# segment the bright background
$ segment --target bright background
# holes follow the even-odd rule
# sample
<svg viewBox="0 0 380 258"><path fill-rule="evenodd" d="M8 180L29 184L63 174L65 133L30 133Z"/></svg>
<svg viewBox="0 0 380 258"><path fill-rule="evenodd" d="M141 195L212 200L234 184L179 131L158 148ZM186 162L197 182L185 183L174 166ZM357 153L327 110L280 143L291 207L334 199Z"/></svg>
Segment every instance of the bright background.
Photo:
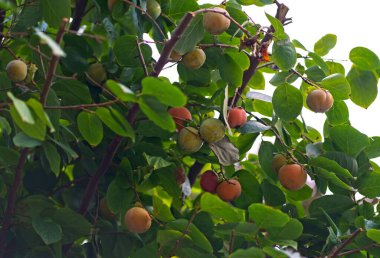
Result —
<svg viewBox="0 0 380 258"><path fill-rule="evenodd" d="M335 47L325 58L331 59L335 59L344 65L347 73L350 68L351 63L348 58L350 50L357 46L362 46L370 49L380 56L380 40L378 31L380 2L379 0L365 0L361 1L347 0L278 0L288 6L290 10L287 16L292 18L293 22L286 26L285 30L291 39L297 39L308 49L312 51L315 42L323 36L328 33L337 35L337 43ZM350 119L352 126L369 136L373 136L380 135L380 95L367 110L355 105L350 101L346 101L350 112ZM270 23L265 16L265 12L274 16L277 8L276 5L262 7L252 6L244 8L248 15L257 23L265 25ZM311 126L322 132L324 122L327 117L323 114L317 114L303 108L303 115L307 125ZM176 67L164 70L160 75L169 77L173 81L178 80L178 75L176 71ZM221 3L221 0L199 0L198 4L211 3L217 5ZM272 95L275 88L268 83L267 89L263 93ZM257 148L259 143L258 142L253 146ZM296 83L301 83L299 78Z"/></svg>

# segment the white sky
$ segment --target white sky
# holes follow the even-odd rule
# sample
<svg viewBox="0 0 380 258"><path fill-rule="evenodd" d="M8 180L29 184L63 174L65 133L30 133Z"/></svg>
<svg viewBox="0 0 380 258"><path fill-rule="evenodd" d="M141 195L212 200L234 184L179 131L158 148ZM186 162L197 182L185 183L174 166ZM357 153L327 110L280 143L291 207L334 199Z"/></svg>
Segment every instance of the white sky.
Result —
<svg viewBox="0 0 380 258"><path fill-rule="evenodd" d="M290 9L288 16L293 18L293 23L286 26L285 30L291 39L297 39L307 48L312 50L315 42L327 33L331 33L337 35L337 46L325 57L340 60L349 60L348 56L351 49L357 46L361 46L369 48L380 56L380 39L378 30L379 18L380 0L365 0L361 1L351 0L279 0L279 2L286 4ZM370 136L380 135L380 121L378 121L380 110L380 95L373 104L366 110L353 104L350 100L346 101L349 107L351 124L360 131ZM276 11L276 5L269 5L271 6L259 7L253 6L245 7L246 12L251 16L254 21L263 25L269 23L265 16L265 11L274 16ZM325 119L325 114L316 114L303 108L303 114L307 124L321 131L323 127L323 122ZM167 76L174 81L173 74L175 74L172 69L163 70L162 76ZM220 4L222 0L198 0L199 4L209 3L216 4ZM276 89L268 83L266 93L271 93ZM341 62L345 67L347 72L352 64L349 62Z"/></svg>

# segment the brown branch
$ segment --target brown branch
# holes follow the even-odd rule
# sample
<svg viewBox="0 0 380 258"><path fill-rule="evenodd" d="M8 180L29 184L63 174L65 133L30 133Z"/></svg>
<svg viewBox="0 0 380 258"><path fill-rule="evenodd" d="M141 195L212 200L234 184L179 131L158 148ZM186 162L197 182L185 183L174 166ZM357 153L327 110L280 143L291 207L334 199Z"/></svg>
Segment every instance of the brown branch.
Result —
<svg viewBox="0 0 380 258"><path fill-rule="evenodd" d="M105 102L100 103L84 104L79 105L63 106L44 106L45 109L51 109L68 110L73 110L89 108L96 107L100 107L109 106L114 104L120 101L121 100L115 99L117 100L113 100Z"/></svg>
<svg viewBox="0 0 380 258"><path fill-rule="evenodd" d="M337 256L338 257L346 256L347 255L356 253L360 252L364 250L367 250L374 247L380 247L380 245L375 243L371 243L373 244L370 244L360 248L354 249L339 253Z"/></svg>
<svg viewBox="0 0 380 258"><path fill-rule="evenodd" d="M294 69L289 70L291 71L291 72L290 76L294 74L298 76L300 78L306 83L312 86L320 88L322 87L315 82L303 76L301 73Z"/></svg>
<svg viewBox="0 0 380 258"><path fill-rule="evenodd" d="M210 48L211 47L226 48L230 48L239 49L237 48L239 47L230 45L226 44L223 44L216 43L212 44L198 44L198 47L202 49Z"/></svg>
<svg viewBox="0 0 380 258"><path fill-rule="evenodd" d="M236 236L234 228L233 230L231 230L230 238L229 249L229 254L233 254L232 253L234 249L234 247Z"/></svg>
<svg viewBox="0 0 380 258"><path fill-rule="evenodd" d="M15 174L13 182L8 194L7 205L4 216L3 215L2 227L0 233L0 258L2 258L4 254L3 253L5 250L7 233L8 233L12 223L12 219L14 214L17 197L17 193L20 186L22 182L24 166L25 166L29 150L28 148L23 148L21 152L18 163L15 170Z"/></svg>
<svg viewBox="0 0 380 258"><path fill-rule="evenodd" d="M0 33L1 31L0 38L0 45L2 45L3 37L4 39L3 33L4 27L4 23L6 11L2 9L0 9Z"/></svg>
<svg viewBox="0 0 380 258"><path fill-rule="evenodd" d="M148 71L144 58L140 45L140 42L137 38L136 43L136 44L138 51L140 60L143 67L145 76L148 76L149 72L148 74Z"/></svg>
<svg viewBox="0 0 380 258"><path fill-rule="evenodd" d="M329 256L328 254L328 258L334 258L338 256L339 252L340 252L358 236L364 230L361 228L359 228L353 232L350 237L346 240L338 247L333 249L332 253Z"/></svg>
<svg viewBox="0 0 380 258"><path fill-rule="evenodd" d="M58 62L60 58L57 54L53 54L51 59L47 77L44 84L43 89L40 96L40 101L44 106L46 102L46 101L52 82L57 66ZM56 42L59 46L61 42L65 31L65 27L69 20L68 18L63 18L58 32L56 36Z"/></svg>
<svg viewBox="0 0 380 258"><path fill-rule="evenodd" d="M70 26L70 30L74 31L78 31L80 27L82 20L83 17L85 13L85 9L87 4L87 0L77 0L76 3L73 19Z"/></svg>
<svg viewBox="0 0 380 258"><path fill-rule="evenodd" d="M251 56L250 57L250 65L247 70L244 71L242 84L239 88L237 92L237 96L231 104L231 107L235 107L240 98L248 84L249 81L257 71L259 63L260 63L260 57L257 57L253 55ZM277 12L275 17L283 23L285 21L287 13L288 13L289 9L286 5L282 4L278 4L278 7ZM273 38L272 32L274 32L274 30L273 26L271 26L265 35L260 44L261 48L269 46Z"/></svg>
<svg viewBox="0 0 380 258"><path fill-rule="evenodd" d="M200 173L204 165L205 164L202 164L197 161L190 167L190 169L188 174L188 178L191 186L193 186L199 173Z"/></svg>

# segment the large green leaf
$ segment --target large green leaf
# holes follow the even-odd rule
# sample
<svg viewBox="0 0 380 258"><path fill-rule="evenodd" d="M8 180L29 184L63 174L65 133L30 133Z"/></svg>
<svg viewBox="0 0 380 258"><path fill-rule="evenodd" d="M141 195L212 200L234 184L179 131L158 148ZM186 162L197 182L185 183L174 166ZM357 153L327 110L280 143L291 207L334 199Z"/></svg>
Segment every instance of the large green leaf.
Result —
<svg viewBox="0 0 380 258"><path fill-rule="evenodd" d="M321 81L321 85L326 89L330 91L334 98L334 101L343 100L350 98L351 89L349 83L343 74L335 73L325 78Z"/></svg>
<svg viewBox="0 0 380 258"><path fill-rule="evenodd" d="M201 198L200 203L201 210L202 210L211 214L210 215L217 218L221 218L227 221L232 222L237 222L244 221L244 211L233 207L223 201L218 197L209 193L204 193Z"/></svg>
<svg viewBox="0 0 380 258"><path fill-rule="evenodd" d="M285 71L289 70L293 68L297 61L297 54L295 48L289 39L284 39L276 41L273 43L272 54L272 59L275 64L282 70Z"/></svg>
<svg viewBox="0 0 380 258"><path fill-rule="evenodd" d="M279 210L266 205L257 203L258 204L253 204L248 207L249 216L259 228L265 228L263 229L270 228L283 227L288 223L290 219L288 215Z"/></svg>
<svg viewBox="0 0 380 258"><path fill-rule="evenodd" d="M134 133L133 129L126 119L116 110L111 108L100 107L96 110L96 114L104 124L117 134L122 136L132 138L130 139L134 140ZM99 139L99 135L97 135L97 140Z"/></svg>
<svg viewBox="0 0 380 258"><path fill-rule="evenodd" d="M132 188L126 186L122 187L117 178L112 181L108 187L106 195L108 207L114 214L125 212L128 207L132 205L132 202L135 196L135 193Z"/></svg>
<svg viewBox="0 0 380 258"><path fill-rule="evenodd" d="M285 84L276 88L273 94L273 98L272 102L273 104L273 108L276 114L282 119L288 121L292 121L296 119L301 112L303 105L303 97L301 91L289 84Z"/></svg>
<svg viewBox="0 0 380 258"><path fill-rule="evenodd" d="M37 117L33 115L34 123L33 125L28 123L24 122L14 106L10 106L10 113L12 117L14 123L28 136L38 140L42 141L45 139L46 131L46 126L44 122L42 121Z"/></svg>
<svg viewBox="0 0 380 258"><path fill-rule="evenodd" d="M327 34L320 39L314 44L314 52L320 56L324 56L328 54L331 49L335 47L337 40L337 36L333 34Z"/></svg>
<svg viewBox="0 0 380 258"><path fill-rule="evenodd" d="M349 119L349 111L347 106L344 101L335 101L334 99L334 103L332 107L325 113L328 119L329 124L334 125L332 126L348 123Z"/></svg>
<svg viewBox="0 0 380 258"><path fill-rule="evenodd" d="M60 25L62 18L70 18L71 16L71 1L69 0L41 0L41 6L43 15L46 22L52 27L57 27Z"/></svg>
<svg viewBox="0 0 380 258"><path fill-rule="evenodd" d="M14 96L11 92L8 92L7 94L10 99L12 100L14 107L17 112L20 119L23 123L31 124L35 124L35 120L33 116L32 112L29 108L27 104L23 101L15 97Z"/></svg>
<svg viewBox="0 0 380 258"><path fill-rule="evenodd" d="M266 257L264 252L260 249L256 247L251 247L247 249L239 249L231 254L229 257L232 258L264 258Z"/></svg>
<svg viewBox="0 0 380 258"><path fill-rule="evenodd" d="M369 139L370 143L367 147L365 151L369 159L372 159L380 156L380 137L378 136L374 136L376 137L372 137Z"/></svg>
<svg viewBox="0 0 380 258"><path fill-rule="evenodd" d="M136 36L128 35L120 36L116 41L113 49L118 63L122 66L133 67L138 67L142 66L137 45L138 43ZM143 44L139 43L141 48L142 56L147 64L152 55L152 50L147 44Z"/></svg>
<svg viewBox="0 0 380 258"><path fill-rule="evenodd" d="M353 179L353 177L351 173L346 169L341 166L335 161L322 156L320 156L311 160L310 159L309 165L325 169L329 171L333 172L338 176L342 178L346 178Z"/></svg>
<svg viewBox="0 0 380 258"><path fill-rule="evenodd" d="M174 0L170 0L168 6L168 7L165 13L166 14L174 19L178 20L183 17L184 14L189 11L193 11L198 9L198 3L194 0L180 1Z"/></svg>
<svg viewBox="0 0 380 258"><path fill-rule="evenodd" d="M380 230L378 229L368 229L366 234L368 238L369 238L378 243L380 243Z"/></svg>
<svg viewBox="0 0 380 258"><path fill-rule="evenodd" d="M42 239L46 245L49 245L57 242L61 240L62 238L62 228L57 224L50 219L46 218L37 217L32 219L32 225L34 229L37 233Z"/></svg>
<svg viewBox="0 0 380 258"><path fill-rule="evenodd" d="M330 137L333 142L340 150L353 157L355 157L369 145L369 140L367 136L356 129L349 125L341 125L334 127L330 128Z"/></svg>
<svg viewBox="0 0 380 258"><path fill-rule="evenodd" d="M366 70L372 70L376 69L380 67L380 60L378 56L375 53L368 49L364 47L354 47L350 52L349 57L352 62L360 68Z"/></svg>
<svg viewBox="0 0 380 258"><path fill-rule="evenodd" d="M151 96L145 96L139 99L139 104L140 108L148 118L161 128L168 131L173 132L175 131L175 124L172 118L168 113L166 109L166 106L162 105L157 99Z"/></svg>
<svg viewBox="0 0 380 258"><path fill-rule="evenodd" d="M243 5L253 5L253 4L257 6L263 6L271 4L273 4L273 1L271 0L237 0L237 2Z"/></svg>
<svg viewBox="0 0 380 258"><path fill-rule="evenodd" d="M78 114L77 121L79 131L83 137L90 145L95 146L99 144L103 138L103 128L101 120L98 118L96 114L84 111Z"/></svg>
<svg viewBox="0 0 380 258"><path fill-rule="evenodd" d="M370 173L364 174L363 176L359 177L358 182L358 189L359 193L369 198L375 198L380 196L380 172L372 172Z"/></svg>
<svg viewBox="0 0 380 258"><path fill-rule="evenodd" d="M373 102L376 99L378 91L377 87L378 79L374 73L370 71L363 70L355 66L353 66L347 75L347 79L350 84L351 88L351 94L350 98L355 104L364 108L368 108Z"/></svg>
<svg viewBox="0 0 380 258"><path fill-rule="evenodd" d="M190 24L182 35L182 36L178 41L175 46L175 51L182 55L194 49L197 44L203 39L205 31L204 32L203 21L203 16L199 15L192 19L192 20Z"/></svg>
<svg viewBox="0 0 380 258"><path fill-rule="evenodd" d="M309 208L309 211L312 216L324 216L322 210L323 210L328 214L338 214L343 212L353 207L354 207L355 204L352 199L348 196L335 194L336 195L329 195L323 196L314 200L311 204Z"/></svg>
<svg viewBox="0 0 380 258"><path fill-rule="evenodd" d="M303 226L301 222L300 222L296 219L291 218L288 223L284 226L280 228L269 228L267 229L269 234L270 239L275 240L292 240L296 239L300 237L303 231Z"/></svg>
<svg viewBox="0 0 380 258"><path fill-rule="evenodd" d="M185 94L177 87L164 80L162 80L152 77L147 77L142 80L142 85L143 87L142 91L143 95L153 96L157 98L162 104L174 107L184 106L187 102L187 98Z"/></svg>
<svg viewBox="0 0 380 258"><path fill-rule="evenodd" d="M44 153L49 163L51 169L57 177L58 177L60 173L61 157L58 152L56 146L49 142L45 142L43 145L43 147Z"/></svg>
<svg viewBox="0 0 380 258"><path fill-rule="evenodd" d="M285 33L283 25L278 19L266 13L266 16L270 22L274 29L274 35L277 40L283 40L288 38L288 37Z"/></svg>

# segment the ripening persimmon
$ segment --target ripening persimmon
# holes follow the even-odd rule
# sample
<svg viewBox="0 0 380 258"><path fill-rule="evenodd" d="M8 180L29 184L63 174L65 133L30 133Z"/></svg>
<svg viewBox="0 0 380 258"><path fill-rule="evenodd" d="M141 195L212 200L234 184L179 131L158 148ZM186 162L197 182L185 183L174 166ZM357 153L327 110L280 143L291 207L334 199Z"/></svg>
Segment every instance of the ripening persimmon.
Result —
<svg viewBox="0 0 380 258"><path fill-rule="evenodd" d="M168 111L168 112L172 117L176 125L178 131L180 131L183 127L183 125L186 120L192 120L192 116L189 110L185 107L176 107L174 108L170 108Z"/></svg>
<svg viewBox="0 0 380 258"><path fill-rule="evenodd" d="M99 203L99 212L101 216L108 220L113 220L115 219L115 215L110 209L107 202L106 198L105 197L101 199Z"/></svg>
<svg viewBox="0 0 380 258"><path fill-rule="evenodd" d="M12 60L7 64L6 69L7 75L9 79L13 82L21 82L25 80L27 76L28 70L27 66L23 61L19 60Z"/></svg>
<svg viewBox="0 0 380 258"><path fill-rule="evenodd" d="M178 185L182 185L186 180L186 176L184 168L181 166L179 167L175 170L175 178L176 182Z"/></svg>
<svg viewBox="0 0 380 258"><path fill-rule="evenodd" d="M231 128L235 128L243 126L246 123L247 119L247 115L244 109L240 107L235 107L231 109L228 114L228 123Z"/></svg>
<svg viewBox="0 0 380 258"><path fill-rule="evenodd" d="M207 12L206 14L205 12L203 19L203 23L204 29L208 32L213 35L218 35L224 32L228 29L230 25L230 21L227 17L220 13L211 12ZM227 11L225 9L218 7L216 7L211 9L225 13L229 15Z"/></svg>
<svg viewBox="0 0 380 258"><path fill-rule="evenodd" d="M161 7L160 5L157 1L153 0L147 0L146 6L147 12L153 19L157 19L161 14Z"/></svg>
<svg viewBox="0 0 380 258"><path fill-rule="evenodd" d="M272 162L272 169L278 174L279 171L281 167L287 164L287 158L282 154L277 154L273 157Z"/></svg>
<svg viewBox="0 0 380 258"><path fill-rule="evenodd" d="M216 189L218 185L219 181L218 175L213 171L212 170L208 170L201 175L200 181L200 185L203 190L207 192L214 193L212 194L216 193Z"/></svg>
<svg viewBox="0 0 380 258"><path fill-rule="evenodd" d="M179 132L178 137L178 143L179 147L183 150L183 152L188 154L196 152L202 147L203 143L202 139L201 138L197 129L192 127L185 127Z"/></svg>
<svg viewBox="0 0 380 258"><path fill-rule="evenodd" d="M301 189L306 183L307 178L307 174L301 165L297 164L289 164L282 166L279 170L278 174L279 180L282 186L289 190L294 191Z"/></svg>
<svg viewBox="0 0 380 258"><path fill-rule="evenodd" d="M92 63L88 69L87 73L90 78L95 82L98 84L100 84L107 79L107 75L105 70L102 64L100 63Z"/></svg>
<svg viewBox="0 0 380 258"><path fill-rule="evenodd" d="M213 143L218 141L222 139L225 135L225 127L223 123L219 120L214 118L208 118L203 121L200 126L200 134L203 140L207 142L208 143Z"/></svg>
<svg viewBox="0 0 380 258"><path fill-rule="evenodd" d="M192 70L198 69L205 63L206 57L205 52L201 49L197 48L193 50L184 55L184 56L182 59L183 64L188 68Z"/></svg>
<svg viewBox="0 0 380 258"><path fill-rule="evenodd" d="M151 226L151 218L148 212L148 211L143 208L139 207L133 207L127 211L124 218L125 224L128 230L135 233L143 233L147 231Z"/></svg>
<svg viewBox="0 0 380 258"><path fill-rule="evenodd" d="M229 179L231 180L221 182L217 187L216 192L220 199L221 199L224 201L229 202L234 200L238 198L241 194L241 186L239 182L235 179Z"/></svg>
<svg viewBox="0 0 380 258"><path fill-rule="evenodd" d="M329 110L333 105L334 101L333 97L329 91L321 89L317 89L310 92L307 97L306 102L309 108L313 111L319 113L323 113Z"/></svg>

